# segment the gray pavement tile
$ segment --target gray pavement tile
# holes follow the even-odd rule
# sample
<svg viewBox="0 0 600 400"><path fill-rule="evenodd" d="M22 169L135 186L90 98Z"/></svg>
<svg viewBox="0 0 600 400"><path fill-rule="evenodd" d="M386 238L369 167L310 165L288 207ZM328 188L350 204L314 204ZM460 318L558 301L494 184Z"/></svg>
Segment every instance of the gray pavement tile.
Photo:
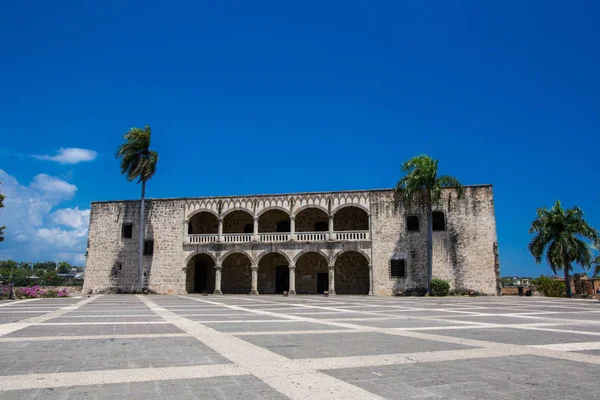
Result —
<svg viewBox="0 0 600 400"><path fill-rule="evenodd" d="M413 394L419 398L470 399L519 399L523 398L536 399L598 399L597 390L594 390L598 369L587 364L534 356L521 356L517 357L504 357L397 365L339 369L321 371L327 374L389 399L411 398Z"/></svg>
<svg viewBox="0 0 600 400"><path fill-rule="evenodd" d="M547 327L549 329L555 329L575 331L588 332L598 334L600 334L600 324L571 324L565 323L567 324L555 325ZM600 341L600 336L596 334L596 339L592 341Z"/></svg>
<svg viewBox="0 0 600 400"><path fill-rule="evenodd" d="M27 327L10 333L3 337L33 337L56 336L77 336L127 334L153 334L176 333L183 333L183 331L171 324L146 324L140 323L119 325L107 323L99 325L36 325Z"/></svg>
<svg viewBox="0 0 600 400"><path fill-rule="evenodd" d="M448 336L502 343L521 345L533 345L596 341L598 336L557 332L552 332L536 330L528 330L512 328L488 328L486 329L448 330L430 330L426 333Z"/></svg>
<svg viewBox="0 0 600 400"><path fill-rule="evenodd" d="M251 375L242 376L193 379L171 380L117 384L67 387L48 389L20 390L1 392L3 400L39 399L44 400L77 400L81 399L112 400L116 398L132 400L155 400L174 399L181 400L204 399L237 400L259 399L272 400L280 400L288 398Z"/></svg>
<svg viewBox="0 0 600 400"><path fill-rule="evenodd" d="M120 339L85 340L40 342L15 342L8 345L0 345L0 375L16 375L38 373L71 372L117 369L182 366L218 364L230 363L227 359L193 338L179 337L166 338Z"/></svg>
<svg viewBox="0 0 600 400"><path fill-rule="evenodd" d="M297 321L292 321L284 320L284 323L275 322L253 323L246 323L242 322L236 323L203 323L201 324L221 332L254 332L277 331L292 331L315 330L345 329L327 325L316 323Z"/></svg>
<svg viewBox="0 0 600 400"><path fill-rule="evenodd" d="M378 333L364 332L350 332L342 333L294 335L274 335L240 336L240 338L251 343L292 359L353 356L408 353L426 351L469 349L474 347L461 345Z"/></svg>
<svg viewBox="0 0 600 400"><path fill-rule="evenodd" d="M188 319L201 322L204 321L208 322L213 321L249 321L272 320L286 320L285 318L281 318L277 316L268 315L252 314L248 313L243 315L227 315L227 314L216 316L194 315L184 316Z"/></svg>
<svg viewBox="0 0 600 400"><path fill-rule="evenodd" d="M399 319L377 320L370 320L366 320L358 321L353 321L350 323L357 325L373 327L384 328L409 328L432 327L455 326L467 326L463 324L454 323L450 321L446 322L432 321L428 320L410 319Z"/></svg>
<svg viewBox="0 0 600 400"><path fill-rule="evenodd" d="M578 351L578 353L579 353L596 356L600 356L600 349L596 349L598 350L590 350Z"/></svg>
<svg viewBox="0 0 600 400"><path fill-rule="evenodd" d="M96 322L158 322L165 321L161 317L156 315L140 316L105 316L95 317L83 316L75 317L67 315L50 319L45 322L52 323L73 323Z"/></svg>

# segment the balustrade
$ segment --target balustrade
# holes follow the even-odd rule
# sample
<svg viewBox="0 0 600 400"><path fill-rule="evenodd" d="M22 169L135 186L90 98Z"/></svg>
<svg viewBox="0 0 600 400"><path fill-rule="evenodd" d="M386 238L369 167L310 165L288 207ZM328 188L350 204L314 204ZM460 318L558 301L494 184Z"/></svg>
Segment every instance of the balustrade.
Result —
<svg viewBox="0 0 600 400"><path fill-rule="evenodd" d="M339 241L359 241L370 240L370 231L339 231L333 233L333 239ZM254 239L254 233L225 233L221 235L221 243L251 243ZM296 240L302 242L307 242L328 241L329 232L298 232L294 234ZM219 241L219 234L188 234L186 243L191 244L196 244L215 243ZM286 242L291 240L291 233L258 233L258 241L266 243L269 242Z"/></svg>

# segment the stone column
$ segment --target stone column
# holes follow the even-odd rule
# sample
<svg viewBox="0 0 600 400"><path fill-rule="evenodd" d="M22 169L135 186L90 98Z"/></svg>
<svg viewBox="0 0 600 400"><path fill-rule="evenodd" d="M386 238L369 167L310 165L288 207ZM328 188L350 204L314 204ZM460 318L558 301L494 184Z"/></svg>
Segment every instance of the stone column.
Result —
<svg viewBox="0 0 600 400"><path fill-rule="evenodd" d="M257 289L258 279L258 265L252 265L251 268L251 290L250 295L257 295L259 294Z"/></svg>
<svg viewBox="0 0 600 400"><path fill-rule="evenodd" d="M373 295L373 268L371 264L368 265L369 271L369 295Z"/></svg>
<svg viewBox="0 0 600 400"><path fill-rule="evenodd" d="M295 216L291 216L290 219L290 240L295 240Z"/></svg>
<svg viewBox="0 0 600 400"><path fill-rule="evenodd" d="M183 235L184 243L188 243L189 222L189 221L190 220L185 219L183 223Z"/></svg>
<svg viewBox="0 0 600 400"><path fill-rule="evenodd" d="M334 265L330 265L328 266L329 278L329 284L328 291L329 295L335 295L335 267Z"/></svg>
<svg viewBox="0 0 600 400"><path fill-rule="evenodd" d="M333 215L329 215L329 240L334 240L334 222Z"/></svg>
<svg viewBox="0 0 600 400"><path fill-rule="evenodd" d="M221 287L221 278L222 266L220 263L215 265L215 287L214 294L222 294Z"/></svg>
<svg viewBox="0 0 600 400"><path fill-rule="evenodd" d="M294 265L289 265L289 287L288 294L291 295L296 295L295 284L295 274L296 266Z"/></svg>
<svg viewBox="0 0 600 400"><path fill-rule="evenodd" d="M219 217L218 220L218 242L220 242L222 241L223 227L223 218Z"/></svg>
<svg viewBox="0 0 600 400"><path fill-rule="evenodd" d="M254 217L253 223L254 221L253 228L253 241L258 241L258 229L259 219L258 217Z"/></svg>

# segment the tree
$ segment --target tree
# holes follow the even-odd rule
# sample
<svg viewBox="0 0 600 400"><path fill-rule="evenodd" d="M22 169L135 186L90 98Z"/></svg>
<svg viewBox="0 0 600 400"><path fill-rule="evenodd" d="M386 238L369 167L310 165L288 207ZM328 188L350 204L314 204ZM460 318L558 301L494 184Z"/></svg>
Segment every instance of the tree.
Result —
<svg viewBox="0 0 600 400"><path fill-rule="evenodd" d="M120 160L121 173L125 175L126 179L131 182L135 180L142 184L141 195L140 210L138 266L138 273L137 292L142 292L143 264L143 260L145 204L145 190L146 182L155 174L158 155L155 151L150 150L151 128L146 125L144 129L133 127L124 135L125 144L120 145L116 153L116 157Z"/></svg>
<svg viewBox="0 0 600 400"><path fill-rule="evenodd" d="M4 241L4 231L6 228L6 226L0 226L0 242ZM4 208L5 207L4 204L5 195L2 194L0 190L0 208ZM0 184L2 183L1 181Z"/></svg>
<svg viewBox="0 0 600 400"><path fill-rule="evenodd" d="M561 270L564 272L566 291L567 297L573 297L570 283L570 271L572 271L572 263L578 263L584 268L590 268L592 261L592 249L588 241L596 243L600 240L599 232L585 221L583 211L578 207L564 210L558 199L552 209L537 208L537 217L532 223L529 233L535 235L529 244L529 250L539 265L544 255L548 264L554 273Z"/></svg>
<svg viewBox="0 0 600 400"><path fill-rule="evenodd" d="M404 176L397 184L396 189L397 199L403 199L406 204L410 204L416 195L424 195L424 204L426 208L427 216L427 292L430 293L433 263L432 257L433 249L433 225L432 206L441 200L443 188L454 188L460 198L464 193L464 189L457 178L447 175L438 176L438 161L426 155L419 155L404 162L401 167Z"/></svg>
<svg viewBox="0 0 600 400"><path fill-rule="evenodd" d="M71 266L68 262L66 262L62 261L64 262L59 262L57 268L57 272L60 274L65 274L69 273L72 267Z"/></svg>

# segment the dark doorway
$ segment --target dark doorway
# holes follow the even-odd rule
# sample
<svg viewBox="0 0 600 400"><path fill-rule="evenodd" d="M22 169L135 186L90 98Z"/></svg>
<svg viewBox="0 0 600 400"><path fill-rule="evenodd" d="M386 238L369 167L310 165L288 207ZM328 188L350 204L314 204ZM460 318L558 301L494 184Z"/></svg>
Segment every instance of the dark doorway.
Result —
<svg viewBox="0 0 600 400"><path fill-rule="evenodd" d="M285 291L289 291L289 266L277 266L275 272L276 273L275 290L276 293L282 293Z"/></svg>
<svg viewBox="0 0 600 400"><path fill-rule="evenodd" d="M325 293L323 292L328 291L328 283L329 285L328 273L317 273L317 293L320 294Z"/></svg>
<svg viewBox="0 0 600 400"><path fill-rule="evenodd" d="M194 285L194 292L201 293L207 290L208 263L201 261L197 261L195 266Z"/></svg>

